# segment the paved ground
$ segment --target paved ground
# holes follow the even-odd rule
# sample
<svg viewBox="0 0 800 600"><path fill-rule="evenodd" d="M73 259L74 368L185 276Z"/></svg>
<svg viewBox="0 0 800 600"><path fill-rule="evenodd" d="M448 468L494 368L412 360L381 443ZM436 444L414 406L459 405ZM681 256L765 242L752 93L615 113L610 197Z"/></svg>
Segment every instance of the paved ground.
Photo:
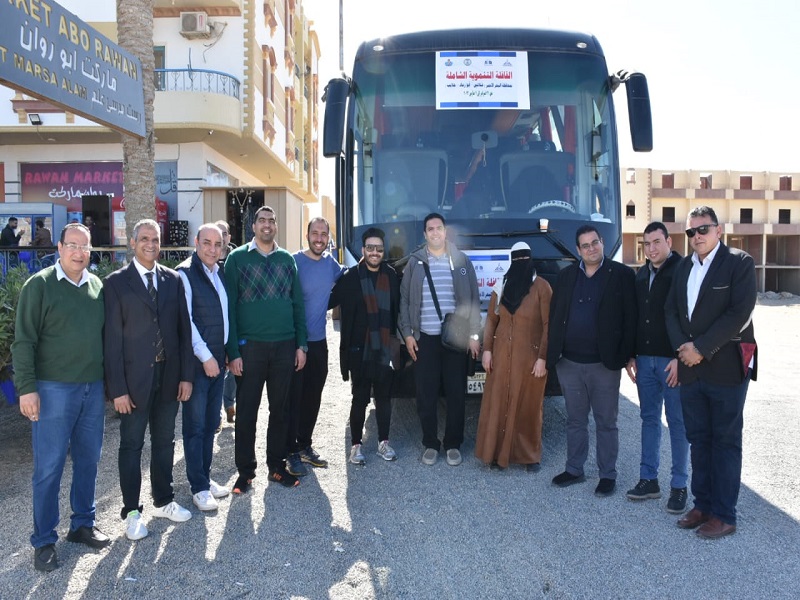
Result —
<svg viewBox="0 0 800 600"><path fill-rule="evenodd" d="M191 521L176 525L145 516L151 536L134 544L122 536L116 457L119 421L109 417L98 488L98 526L116 539L109 549L93 553L63 540L68 520L62 519L58 548L62 567L46 576L32 570L29 425L13 408L0 408L0 598L495 598L797 598L800 594L800 482L800 403L798 366L800 304L774 303L756 308L756 332L760 343L761 377L750 389L746 411L745 451L738 534L712 543L675 527L675 518L664 511L665 501L627 502L623 492L638 480L639 420L634 386L624 378L620 408L619 489L614 497L599 500L592 493L598 475L590 454L586 483L564 490L552 487L550 479L562 470L565 453L563 399L546 400L542 472L530 475L517 468L501 473L486 470L472 456L479 404L475 398L468 403L464 465L452 469L441 460L432 468L420 464L420 431L411 400L396 400L391 437L400 459L386 464L373 453L376 445L374 415L367 420L367 467L347 466L349 392L332 363L315 444L332 465L305 478L293 491L266 484L262 469L253 492L244 497L223 500L219 512L202 514L194 509ZM227 425L219 436L213 474L219 482L233 483L233 428ZM175 485L178 502L191 506L180 441L176 449ZM339 334L331 333L331 357L335 360ZM68 494L62 495L62 515L69 515ZM662 468L661 487L669 486L667 470ZM670 464L665 446L662 464ZM267 422L264 407L259 423ZM264 453L262 426L260 454Z"/></svg>

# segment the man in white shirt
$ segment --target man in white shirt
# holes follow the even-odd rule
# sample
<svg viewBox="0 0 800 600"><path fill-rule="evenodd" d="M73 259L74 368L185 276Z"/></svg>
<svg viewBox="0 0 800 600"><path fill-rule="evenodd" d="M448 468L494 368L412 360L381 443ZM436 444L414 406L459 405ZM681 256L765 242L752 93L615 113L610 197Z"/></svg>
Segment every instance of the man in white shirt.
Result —
<svg viewBox="0 0 800 600"><path fill-rule="evenodd" d="M194 503L202 512L218 509L217 499L227 496L230 491L210 478L210 471L213 455L214 435L220 421L225 369L225 346L229 331L227 295L219 270L218 260L223 249L222 231L212 222L200 226L195 239L196 252L176 268L182 279L191 322L193 352L195 357L195 374L191 397L182 406L183 416L182 423L186 468Z"/></svg>

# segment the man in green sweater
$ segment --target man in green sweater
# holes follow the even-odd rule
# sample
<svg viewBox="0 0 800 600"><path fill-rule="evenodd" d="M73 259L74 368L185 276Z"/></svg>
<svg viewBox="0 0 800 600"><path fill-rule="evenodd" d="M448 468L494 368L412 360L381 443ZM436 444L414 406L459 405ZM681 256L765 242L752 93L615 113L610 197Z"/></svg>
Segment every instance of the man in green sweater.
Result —
<svg viewBox="0 0 800 600"><path fill-rule="evenodd" d="M225 263L225 275L228 300L230 329L226 349L230 369L237 379L237 417L235 423L235 460L239 475L232 492L240 494L249 491L256 471L255 438L258 412L265 382L267 387L269 414L267 433L267 463L270 480L291 488L299 484L298 479L286 471L285 465L288 429L288 405L292 372L304 368L307 349L307 334L303 296L294 259L290 253L279 247L275 239L278 229L274 210L266 205L256 211L253 227L254 237L251 242L231 251Z"/></svg>
<svg viewBox="0 0 800 600"><path fill-rule="evenodd" d="M60 483L68 451L72 458L73 471L70 498L72 512L70 529L66 540L99 549L109 545L110 539L95 527L95 488L104 430L103 341L104 310L102 281L87 271L91 248L89 230L82 224L67 224L62 231L58 247L60 257L57 263L32 276L22 288L16 315L16 335L12 348L16 387L20 395L20 410L32 423L32 444L34 457L33 488L33 509L34 531L31 537L35 569L50 572L59 566L55 546L58 536Z"/></svg>

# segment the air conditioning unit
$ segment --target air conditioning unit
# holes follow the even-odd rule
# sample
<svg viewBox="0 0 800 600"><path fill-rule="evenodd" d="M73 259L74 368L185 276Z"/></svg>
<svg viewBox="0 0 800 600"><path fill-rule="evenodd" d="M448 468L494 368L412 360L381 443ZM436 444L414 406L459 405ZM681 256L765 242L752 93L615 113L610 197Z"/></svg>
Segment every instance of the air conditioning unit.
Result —
<svg viewBox="0 0 800 600"><path fill-rule="evenodd" d="M203 12L180 12L181 31L181 35L187 38L206 37L210 37L210 27L207 13Z"/></svg>

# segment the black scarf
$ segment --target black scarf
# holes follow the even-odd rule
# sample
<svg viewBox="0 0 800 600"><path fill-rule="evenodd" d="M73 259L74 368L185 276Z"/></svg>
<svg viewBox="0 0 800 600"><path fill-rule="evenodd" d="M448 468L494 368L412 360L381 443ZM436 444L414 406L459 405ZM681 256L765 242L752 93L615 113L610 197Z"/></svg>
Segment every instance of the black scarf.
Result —
<svg viewBox="0 0 800 600"><path fill-rule="evenodd" d="M390 283L385 266L381 264L374 285L372 275L363 260L358 265L358 270L363 298L365 303L367 316L367 330L363 353L364 369L377 371L379 367L389 367L391 358L390 339L392 332L392 315Z"/></svg>
<svg viewBox="0 0 800 600"><path fill-rule="evenodd" d="M525 296L529 293L533 278L536 272L530 254L530 250L519 250L511 253L512 263L508 271L504 277L504 283L502 293L501 302L511 314L514 314L521 304Z"/></svg>

